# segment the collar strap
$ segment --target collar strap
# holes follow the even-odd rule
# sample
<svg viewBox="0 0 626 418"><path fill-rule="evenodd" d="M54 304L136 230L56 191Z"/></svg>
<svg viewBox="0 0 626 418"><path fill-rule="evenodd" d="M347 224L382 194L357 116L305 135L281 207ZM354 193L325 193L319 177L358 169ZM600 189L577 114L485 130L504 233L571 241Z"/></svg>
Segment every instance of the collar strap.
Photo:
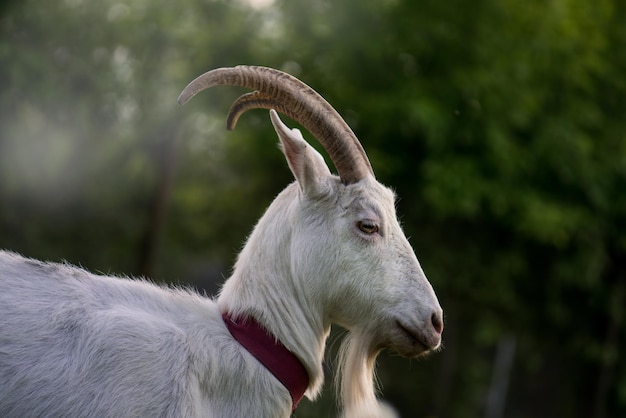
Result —
<svg viewBox="0 0 626 418"><path fill-rule="evenodd" d="M292 412L295 410L309 384L309 376L301 361L276 338L264 328L253 318L249 316L233 317L223 312L222 317L225 324L232 336L272 373L289 391L292 399Z"/></svg>

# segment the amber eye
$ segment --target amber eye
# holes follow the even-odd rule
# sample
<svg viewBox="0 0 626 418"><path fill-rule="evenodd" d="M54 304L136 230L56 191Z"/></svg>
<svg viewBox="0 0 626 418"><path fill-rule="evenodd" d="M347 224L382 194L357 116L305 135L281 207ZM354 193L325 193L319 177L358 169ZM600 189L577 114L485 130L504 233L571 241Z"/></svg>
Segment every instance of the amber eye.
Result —
<svg viewBox="0 0 626 418"><path fill-rule="evenodd" d="M366 234L374 234L378 232L379 228L377 224L373 221L369 220L362 220L364 221L359 221L357 225L360 231L361 231Z"/></svg>

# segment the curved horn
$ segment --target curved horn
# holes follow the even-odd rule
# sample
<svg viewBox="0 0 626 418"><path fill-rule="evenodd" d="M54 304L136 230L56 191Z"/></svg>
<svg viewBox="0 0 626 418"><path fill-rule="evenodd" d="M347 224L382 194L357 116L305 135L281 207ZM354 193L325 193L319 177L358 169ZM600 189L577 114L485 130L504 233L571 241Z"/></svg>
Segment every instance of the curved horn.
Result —
<svg viewBox="0 0 626 418"><path fill-rule="evenodd" d="M371 165L360 143L354 133L333 107L320 95L307 85L291 75L271 68L251 66L239 66L231 68L221 68L210 71L196 78L183 90L178 99L179 104L184 104L199 92L217 85L234 85L256 90L241 96L232 105L227 118L227 126L229 130L234 128L239 117L248 110L258 108L273 109L288 116L300 124L316 137L329 154L343 183L348 184L357 182L369 174L374 175Z"/></svg>

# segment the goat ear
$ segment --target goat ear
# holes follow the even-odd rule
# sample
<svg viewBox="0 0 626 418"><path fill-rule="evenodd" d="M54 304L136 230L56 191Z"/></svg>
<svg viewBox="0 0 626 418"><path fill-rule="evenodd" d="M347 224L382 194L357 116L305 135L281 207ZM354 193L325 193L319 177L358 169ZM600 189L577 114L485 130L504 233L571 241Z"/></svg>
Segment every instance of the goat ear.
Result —
<svg viewBox="0 0 626 418"><path fill-rule="evenodd" d="M274 110L270 110L270 114L271 120L280 140L281 148L286 157L289 166L299 184L302 191L306 194L319 191L325 177L329 177L331 174L329 169L320 153L318 152L305 141L301 133L298 129L290 129L281 121L278 115Z"/></svg>

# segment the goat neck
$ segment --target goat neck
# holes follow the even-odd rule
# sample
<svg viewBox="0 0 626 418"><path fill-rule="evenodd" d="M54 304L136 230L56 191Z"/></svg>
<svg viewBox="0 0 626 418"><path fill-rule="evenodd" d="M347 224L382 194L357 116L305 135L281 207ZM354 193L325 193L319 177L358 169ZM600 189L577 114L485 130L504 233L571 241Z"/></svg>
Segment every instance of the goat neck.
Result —
<svg viewBox="0 0 626 418"><path fill-rule="evenodd" d="M298 357L306 369L310 379L309 387L306 393L308 397L315 397L323 382L322 362L326 338L330 330L330 324L324 321L321 306L312 299L304 281L292 275L291 267L293 226L284 218L288 218L299 192L297 184L292 184L277 197L258 223L239 256L232 275L226 282L220 292L218 303L221 312L234 316L251 316L279 340L284 346Z"/></svg>

